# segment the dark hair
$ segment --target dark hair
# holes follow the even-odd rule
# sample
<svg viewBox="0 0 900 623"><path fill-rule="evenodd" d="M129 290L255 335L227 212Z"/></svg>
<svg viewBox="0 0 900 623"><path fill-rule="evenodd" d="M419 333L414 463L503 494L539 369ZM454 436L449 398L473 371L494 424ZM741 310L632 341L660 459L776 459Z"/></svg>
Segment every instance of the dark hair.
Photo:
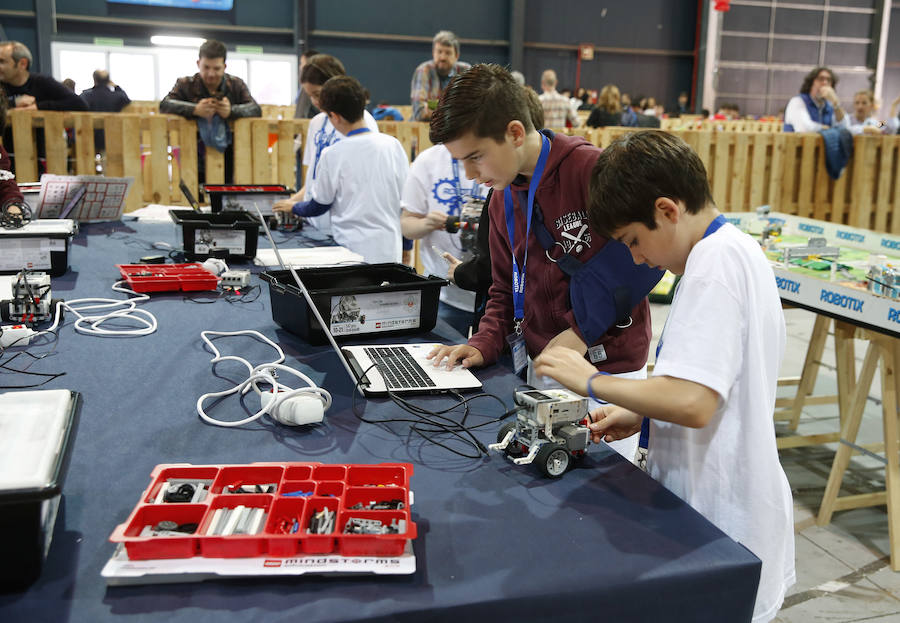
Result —
<svg viewBox="0 0 900 623"><path fill-rule="evenodd" d="M800 94L809 94L813 83L818 74L823 71L826 71L830 74L832 82L832 87L836 87L838 82L838 78L830 68L824 66L820 66L813 69L805 76L800 89Z"/></svg>
<svg viewBox="0 0 900 623"><path fill-rule="evenodd" d="M305 57L308 59L311 57L319 54L319 52L313 49L308 49L301 53L301 56Z"/></svg>
<svg viewBox="0 0 900 623"><path fill-rule="evenodd" d="M507 69L495 64L476 64L470 69L453 77L444 91L437 108L433 113L430 128L430 140L434 143L444 143L457 139L469 131L479 138L490 138L502 143L510 121L519 120L528 131L534 129L525 93Z"/></svg>
<svg viewBox="0 0 900 623"><path fill-rule="evenodd" d="M221 58L225 61L227 54L226 46L221 41L209 39L202 44L199 49L199 58L203 58L214 59Z"/></svg>
<svg viewBox="0 0 900 623"><path fill-rule="evenodd" d="M337 113L347 121L351 123L359 121L363 116L368 93L358 80L351 76L335 76L326 81L319 96L320 108L326 112Z"/></svg>
<svg viewBox="0 0 900 623"><path fill-rule="evenodd" d="M591 228L601 235L610 237L613 232L631 223L641 223L651 230L656 228L655 201L661 197L683 201L688 213L697 213L708 204L713 203L706 171L698 155L681 139L669 133L657 130L647 130L626 134L611 143L600 155L592 171L590 180L588 216Z"/></svg>
<svg viewBox="0 0 900 623"><path fill-rule="evenodd" d="M340 60L333 56L325 54L316 54L308 58L300 75L301 84L308 83L319 86L323 85L331 78L335 76L345 75L346 71Z"/></svg>

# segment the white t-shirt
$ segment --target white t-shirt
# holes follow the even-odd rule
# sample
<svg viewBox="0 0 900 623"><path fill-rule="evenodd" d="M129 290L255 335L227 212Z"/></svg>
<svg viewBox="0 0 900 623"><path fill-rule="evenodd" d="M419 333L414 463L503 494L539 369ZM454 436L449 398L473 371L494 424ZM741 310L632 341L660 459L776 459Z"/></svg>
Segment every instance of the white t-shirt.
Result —
<svg viewBox="0 0 900 623"><path fill-rule="evenodd" d="M439 144L431 147L418 155L411 165L401 200L401 207L411 213L425 215L432 211L445 213L451 216L458 215L467 198L471 196L484 198L488 190L476 182L467 179L462 164L458 165L458 172L454 173L453 160L449 152L443 145ZM452 234L444 230L434 230L420 240L420 254L425 273L443 277L447 275L448 264L432 247L437 247L442 252L448 252L460 259L468 259L472 249L463 249L459 232ZM456 308L467 311L474 311L475 293L461 289L452 283L441 289L440 300Z"/></svg>
<svg viewBox="0 0 900 623"><path fill-rule="evenodd" d="M721 398L720 405L709 424L700 430L651 419L647 470L651 475L763 561L753 621L759 623L773 619L782 604L785 592L795 581L792 495L777 454L773 417L777 380L785 346L785 323L773 273L757 242L728 223L696 244L691 251L661 338L661 346L653 373L693 381L715 390Z"/></svg>
<svg viewBox="0 0 900 623"><path fill-rule="evenodd" d="M304 184L306 191L305 199L309 199L317 168L317 164L320 160L322 152L325 148L345 138L345 136L336 130L325 112L320 112L310 120L302 160L302 164L307 167ZM307 221L319 230L328 230L330 226L330 217L329 212L317 217L307 217ZM376 121L368 111L364 109L364 118L367 126L373 134L379 132Z"/></svg>
<svg viewBox="0 0 900 623"><path fill-rule="evenodd" d="M344 139L324 149L321 156L311 198L322 204L331 204L331 233L336 243L352 251L361 254L367 263L400 262L402 254L400 218L400 196L408 174L409 164L402 146L396 138L385 134L365 132Z"/></svg>

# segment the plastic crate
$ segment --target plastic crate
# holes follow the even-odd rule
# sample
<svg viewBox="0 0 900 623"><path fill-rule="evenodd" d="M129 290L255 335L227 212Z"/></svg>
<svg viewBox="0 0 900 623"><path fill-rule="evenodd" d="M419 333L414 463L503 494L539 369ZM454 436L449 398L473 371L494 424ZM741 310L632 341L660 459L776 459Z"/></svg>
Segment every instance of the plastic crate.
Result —
<svg viewBox="0 0 900 623"><path fill-rule="evenodd" d="M131 560L186 558L197 556L210 558L291 557L303 554L339 554L345 556L400 556L409 540L417 537L417 525L411 521L409 481L414 467L407 463L325 465L320 463L254 463L241 465L202 465L174 464L158 465L151 475L151 482L127 520L116 528L110 538L112 542L123 543ZM206 488L201 501L166 501L170 491L192 482L194 500L200 488ZM325 533L308 533L313 517L324 509L334 516L333 526ZM348 523L352 526L365 525L397 526L397 532L363 533L344 532ZM236 523L222 530L223 519L230 510ZM163 522L171 522L183 531L163 529ZM256 531L239 529L252 523L257 513Z"/></svg>
<svg viewBox="0 0 900 623"><path fill-rule="evenodd" d="M38 578L50 546L78 422L81 404L80 393L57 389L0 393L0 529L10 537L4 546L0 570L0 592L23 589Z"/></svg>
<svg viewBox="0 0 900 623"><path fill-rule="evenodd" d="M168 210L173 222L182 227L183 246L186 258L190 260L206 259L212 257L224 259L229 258L251 259L255 257L257 248L260 222L246 212L231 211L212 214L197 212L193 210L174 210Z"/></svg>
<svg viewBox="0 0 900 623"><path fill-rule="evenodd" d="M143 264L117 265L122 277L133 291L140 293L174 291L197 291L216 290L221 279L197 263L183 263L181 264Z"/></svg>
<svg viewBox="0 0 900 623"><path fill-rule="evenodd" d="M358 339L362 335L390 336L427 332L434 328L437 317L440 288L449 283L446 279L419 275L411 268L401 264L386 263L381 264L302 269L296 271L307 288L320 314L329 324L330 329L336 340ZM278 325L315 345L326 343L326 336L316 320L289 270L263 272L260 277L269 283L273 319Z"/></svg>

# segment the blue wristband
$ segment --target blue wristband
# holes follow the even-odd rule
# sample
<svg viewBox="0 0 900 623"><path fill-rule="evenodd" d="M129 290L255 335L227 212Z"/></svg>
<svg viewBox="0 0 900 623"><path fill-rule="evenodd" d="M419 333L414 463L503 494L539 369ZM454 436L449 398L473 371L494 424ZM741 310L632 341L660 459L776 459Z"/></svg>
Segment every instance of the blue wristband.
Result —
<svg viewBox="0 0 900 623"><path fill-rule="evenodd" d="M600 375L609 375L608 372L599 371L591 375L587 383L587 393L590 398L595 401L601 404L608 404L608 402L600 399L594 395L591 386L593 379Z"/></svg>

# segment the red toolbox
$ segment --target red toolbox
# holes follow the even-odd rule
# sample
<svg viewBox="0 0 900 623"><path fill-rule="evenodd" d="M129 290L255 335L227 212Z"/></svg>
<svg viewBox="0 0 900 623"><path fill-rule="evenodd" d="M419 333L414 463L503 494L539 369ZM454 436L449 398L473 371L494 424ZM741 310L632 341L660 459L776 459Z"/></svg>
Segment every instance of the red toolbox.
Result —
<svg viewBox="0 0 900 623"><path fill-rule="evenodd" d="M166 464L156 466L151 475L151 482L127 520L116 528L110 538L112 542L123 543L131 560L186 558L200 556L213 558L276 557L336 553L343 556L400 556L408 540L416 538L417 527L410 517L411 494L408 483L414 467L408 463L355 464L287 463L254 463L242 465L210 465Z"/></svg>
<svg viewBox="0 0 900 623"><path fill-rule="evenodd" d="M220 279L198 263L184 263L180 264L143 264L117 265L122 277L129 285L133 291L140 293L174 291L195 291L216 290Z"/></svg>

